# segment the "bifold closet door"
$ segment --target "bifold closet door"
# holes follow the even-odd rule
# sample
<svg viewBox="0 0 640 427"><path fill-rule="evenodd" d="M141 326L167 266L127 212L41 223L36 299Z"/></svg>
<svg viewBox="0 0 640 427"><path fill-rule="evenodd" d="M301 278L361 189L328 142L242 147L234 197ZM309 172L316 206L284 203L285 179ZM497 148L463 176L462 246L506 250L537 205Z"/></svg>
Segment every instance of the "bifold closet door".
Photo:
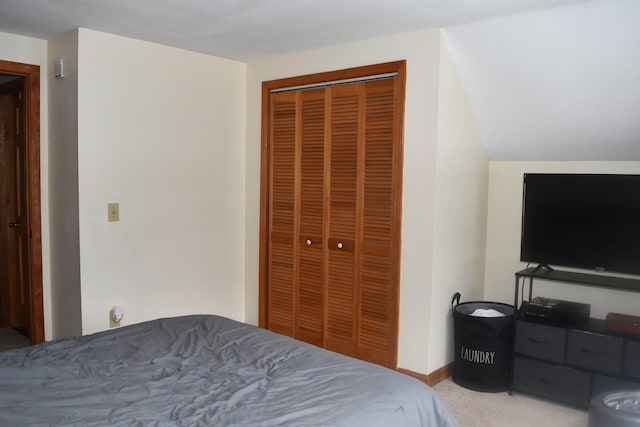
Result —
<svg viewBox="0 0 640 427"><path fill-rule="evenodd" d="M266 327L275 332L282 333L325 348L393 368L397 361L398 296L399 282L399 249L402 141L398 136L397 87L396 78L336 85L323 88L271 93L269 101L269 135L268 234L266 280Z"/></svg>
<svg viewBox="0 0 640 427"><path fill-rule="evenodd" d="M296 257L294 241L296 220L296 151L296 137L297 131L296 120L298 95L292 92L271 95L270 116L270 157L269 198L268 285L267 309L268 315L267 329L290 336L294 336L295 300L295 281L294 270Z"/></svg>
<svg viewBox="0 0 640 427"><path fill-rule="evenodd" d="M271 135L270 220L268 316L268 329L323 347L324 291L325 274L324 259L326 237L324 231L325 105L326 101L324 89L271 94Z"/></svg>
<svg viewBox="0 0 640 427"><path fill-rule="evenodd" d="M402 163L402 151L401 137L396 133L401 131L402 116L396 109L397 79L387 79L365 83L363 125L364 139L360 157L361 173L360 246L359 257L357 261L359 267L357 279L359 286L357 357L393 368L397 363L397 353L399 290Z"/></svg>
<svg viewBox="0 0 640 427"><path fill-rule="evenodd" d="M300 107L300 133L299 144L300 150L299 193L299 247L297 260L298 266L296 273L297 281L295 337L318 346L324 346L323 335L325 299L324 292L326 267L324 259L326 238L325 231L325 148L326 104L325 89L299 91Z"/></svg>
<svg viewBox="0 0 640 427"><path fill-rule="evenodd" d="M330 102L329 164L328 243L327 288L327 312L325 342L325 348L355 357L358 331L357 309L359 286L357 279L357 261L359 249L356 243L360 230L359 175L359 148L363 140L361 123L363 84L357 83L332 87L328 89Z"/></svg>
<svg viewBox="0 0 640 427"><path fill-rule="evenodd" d="M399 246L395 241L395 221L399 220L394 204L399 202L395 190L398 183L394 167L400 152L394 145L395 94L394 78L332 87L330 91L329 178L328 228L327 309L325 347L348 355L388 366L395 365L397 349L397 306L398 290L397 275Z"/></svg>

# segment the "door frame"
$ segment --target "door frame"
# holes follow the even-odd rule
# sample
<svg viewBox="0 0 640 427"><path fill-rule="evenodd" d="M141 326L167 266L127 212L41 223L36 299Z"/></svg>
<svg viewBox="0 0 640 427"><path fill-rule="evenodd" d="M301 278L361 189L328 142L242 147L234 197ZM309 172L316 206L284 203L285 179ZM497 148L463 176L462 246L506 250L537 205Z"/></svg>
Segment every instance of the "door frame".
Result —
<svg viewBox="0 0 640 427"><path fill-rule="evenodd" d="M261 121L261 162L260 185L260 220L259 243L259 312L258 319L260 327L267 328L268 284L269 208L270 146L269 136L270 122L270 95L272 90L318 84L385 74L396 72L402 81L400 85L405 86L406 60L397 61L305 75L262 82ZM399 104L402 109L395 113L404 118L404 89ZM396 273L399 277L399 268ZM397 212L398 217L402 216Z"/></svg>
<svg viewBox="0 0 640 427"><path fill-rule="evenodd" d="M15 62L0 60L0 73L24 77L24 88L26 112L25 117L26 121L25 125L26 133L25 143L26 147L26 166L27 218L27 225L29 229L28 250L29 258L30 328L29 332L31 344L37 344L44 341L44 316L43 293L42 254L41 221L40 160L40 66Z"/></svg>

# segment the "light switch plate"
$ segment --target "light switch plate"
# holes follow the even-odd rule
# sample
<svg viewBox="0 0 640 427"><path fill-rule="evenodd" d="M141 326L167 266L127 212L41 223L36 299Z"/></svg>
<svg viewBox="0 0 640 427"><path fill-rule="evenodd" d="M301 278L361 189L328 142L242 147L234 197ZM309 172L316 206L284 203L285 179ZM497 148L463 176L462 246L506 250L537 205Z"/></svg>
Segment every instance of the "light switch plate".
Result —
<svg viewBox="0 0 640 427"><path fill-rule="evenodd" d="M108 221L110 222L119 221L119 203L108 203Z"/></svg>

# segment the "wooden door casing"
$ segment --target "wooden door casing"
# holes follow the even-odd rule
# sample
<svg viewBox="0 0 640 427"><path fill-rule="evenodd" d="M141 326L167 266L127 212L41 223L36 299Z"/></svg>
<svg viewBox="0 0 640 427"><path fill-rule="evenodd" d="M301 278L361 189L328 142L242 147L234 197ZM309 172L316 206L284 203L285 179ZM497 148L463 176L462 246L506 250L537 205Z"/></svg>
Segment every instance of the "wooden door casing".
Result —
<svg viewBox="0 0 640 427"><path fill-rule="evenodd" d="M261 191L260 293L260 326L345 354L395 368L397 364L398 310L402 172L402 129L404 117L405 61L390 63L263 83L263 129ZM388 73L397 72L397 77L311 89L271 93L274 88Z"/></svg>

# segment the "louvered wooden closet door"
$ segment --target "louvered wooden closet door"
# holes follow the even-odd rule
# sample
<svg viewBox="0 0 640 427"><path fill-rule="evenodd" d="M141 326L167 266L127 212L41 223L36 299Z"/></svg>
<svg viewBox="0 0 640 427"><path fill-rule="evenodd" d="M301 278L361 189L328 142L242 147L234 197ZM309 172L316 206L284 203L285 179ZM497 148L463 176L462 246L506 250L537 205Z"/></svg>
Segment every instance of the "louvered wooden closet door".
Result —
<svg viewBox="0 0 640 427"><path fill-rule="evenodd" d="M356 316L358 287L356 275L357 264L356 259L356 241L358 233L358 146L362 139L360 123L362 84L350 84L330 88L331 121L330 128L330 164L329 189L328 250L327 314L325 344L325 348L356 357L357 320Z"/></svg>
<svg viewBox="0 0 640 427"><path fill-rule="evenodd" d="M270 158L270 214L268 256L269 260L268 280L269 286L267 303L269 318L267 328L273 331L291 336L294 336L295 285L294 268L296 257L294 247L296 216L295 204L296 200L296 131L297 97L296 93L282 93L271 95L270 139L271 143Z"/></svg>
<svg viewBox="0 0 640 427"><path fill-rule="evenodd" d="M319 346L323 345L324 269L324 225L325 89L273 94L271 98L272 123L271 138L271 214L269 255L270 259L268 305L269 319L267 328Z"/></svg>
<svg viewBox="0 0 640 427"><path fill-rule="evenodd" d="M394 97L395 83L393 79L338 86L330 89L331 109L330 153L329 249L327 296L327 312L325 345L329 349L387 366L394 364L397 338L397 285L394 257L398 257L398 247L393 247L394 215L394 160L398 154L394 147Z"/></svg>
<svg viewBox="0 0 640 427"><path fill-rule="evenodd" d="M300 115L300 192L300 227L299 240L300 244L297 275L298 281L296 338L323 347L324 291L325 272L324 261L325 246L324 223L324 191L325 181L324 177L325 137L325 89L300 91L301 110Z"/></svg>
<svg viewBox="0 0 640 427"><path fill-rule="evenodd" d="M268 241L267 248L265 326L270 329L337 352L394 368L397 361L397 349L402 153L397 96L397 78L338 85L317 89L272 93L269 98L269 146Z"/></svg>
<svg viewBox="0 0 640 427"><path fill-rule="evenodd" d="M397 147L394 131L395 110L394 106L395 80L389 79L365 83L364 145L362 157L362 210L360 215L362 228L358 277L359 287L358 336L357 357L387 366L394 364L397 350L398 286L397 278L399 274L399 236L394 235L397 225L394 221L400 221L398 208L394 213L394 207L400 204L398 187L400 178L394 166L401 154L401 147Z"/></svg>

